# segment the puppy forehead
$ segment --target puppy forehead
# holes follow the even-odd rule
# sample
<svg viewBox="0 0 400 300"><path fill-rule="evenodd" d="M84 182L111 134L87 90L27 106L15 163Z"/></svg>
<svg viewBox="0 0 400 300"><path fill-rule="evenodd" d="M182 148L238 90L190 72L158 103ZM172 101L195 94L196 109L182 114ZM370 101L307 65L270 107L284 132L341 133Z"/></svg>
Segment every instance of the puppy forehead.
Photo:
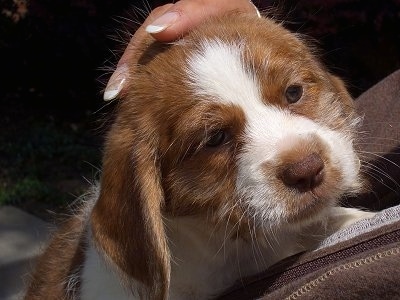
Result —
<svg viewBox="0 0 400 300"><path fill-rule="evenodd" d="M296 132L296 134L305 134L311 131L315 131L315 124L306 118L292 115L287 109L268 103L268 99L263 99L262 84L267 84L263 81L268 74L268 52L266 48L264 58L257 57L258 61L266 61L257 67L262 69L255 69L251 48L243 42L239 43L229 42L218 39L211 39L202 41L202 45L187 58L187 73L189 80L189 86L195 94L200 95L202 99L224 105L231 105L241 108L245 117L245 134L250 140L262 145L273 144L284 136ZM263 78L258 77L261 71Z"/></svg>
<svg viewBox="0 0 400 300"><path fill-rule="evenodd" d="M195 94L211 101L216 101L223 104L231 104L236 105L244 109L244 110L262 105L262 97L260 88L260 84L255 71L251 63L247 62L244 56L245 43L241 42L237 43L222 41L218 39L203 40L201 44L187 59L187 66L186 70L189 86Z"/></svg>

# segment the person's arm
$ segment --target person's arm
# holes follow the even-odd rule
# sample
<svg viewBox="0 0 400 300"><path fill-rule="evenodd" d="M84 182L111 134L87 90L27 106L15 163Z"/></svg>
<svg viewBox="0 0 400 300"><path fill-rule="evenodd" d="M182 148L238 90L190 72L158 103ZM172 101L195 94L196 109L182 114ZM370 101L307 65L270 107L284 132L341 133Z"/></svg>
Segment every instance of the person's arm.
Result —
<svg viewBox="0 0 400 300"><path fill-rule="evenodd" d="M235 11L253 13L259 15L258 11L251 1L247 0L182 0L172 4L168 4L158 7L152 11L140 28L135 32L124 53L120 59L114 72L110 78L103 95L104 100L111 100L119 96L124 93L126 79L129 75L129 71L126 64L127 61L131 61L134 56L135 49L145 36L150 34L156 39L163 42L169 42L177 39L195 27L208 17L221 15L228 12Z"/></svg>

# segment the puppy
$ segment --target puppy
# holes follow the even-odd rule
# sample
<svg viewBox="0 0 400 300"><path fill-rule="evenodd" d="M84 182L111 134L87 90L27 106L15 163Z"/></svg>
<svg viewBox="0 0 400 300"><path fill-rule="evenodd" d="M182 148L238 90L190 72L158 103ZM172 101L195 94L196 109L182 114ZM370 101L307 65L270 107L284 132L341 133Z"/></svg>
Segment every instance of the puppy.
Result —
<svg viewBox="0 0 400 300"><path fill-rule="evenodd" d="M336 206L342 196L356 194L361 189L360 163L352 144L359 120L354 111L353 102L340 79L330 74L301 39L270 19L238 14L231 14L224 17L211 19L174 44L161 44L149 38L142 43L137 64L132 65L127 94L119 100L115 120L106 136L101 181L85 202L81 213L73 217L60 229L39 261L25 299L208 299L217 295L241 278L265 270L274 263L294 253L315 247L323 237L364 217L370 217L371 213Z"/></svg>

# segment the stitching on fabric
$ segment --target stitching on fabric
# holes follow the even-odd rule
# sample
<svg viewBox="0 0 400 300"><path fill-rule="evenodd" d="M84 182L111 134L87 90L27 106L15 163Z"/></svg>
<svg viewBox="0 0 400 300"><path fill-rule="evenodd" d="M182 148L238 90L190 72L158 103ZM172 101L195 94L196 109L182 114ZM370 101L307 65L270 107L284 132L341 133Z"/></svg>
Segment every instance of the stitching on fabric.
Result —
<svg viewBox="0 0 400 300"><path fill-rule="evenodd" d="M286 296L285 300L293 300L298 298L309 292L316 287L321 283L325 281L330 277L338 273L368 265L387 257L400 254L400 247L396 247L383 252L380 252L374 255L344 264L338 266L334 268L329 270L321 275L315 279L307 283L302 286L297 290L287 297Z"/></svg>

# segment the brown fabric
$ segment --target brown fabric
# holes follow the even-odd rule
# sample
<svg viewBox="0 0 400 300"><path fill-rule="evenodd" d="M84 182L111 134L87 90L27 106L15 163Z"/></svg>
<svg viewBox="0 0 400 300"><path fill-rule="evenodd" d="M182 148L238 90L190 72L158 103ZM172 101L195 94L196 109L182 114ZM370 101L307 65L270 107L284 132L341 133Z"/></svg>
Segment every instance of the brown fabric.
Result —
<svg viewBox="0 0 400 300"><path fill-rule="evenodd" d="M337 262L308 275L302 277L269 294L267 294L261 299L295 299L299 298L306 299L398 299L400 296L400 243L390 245L362 253Z"/></svg>
<svg viewBox="0 0 400 300"><path fill-rule="evenodd" d="M296 299L301 294L301 299L393 299L400 298L400 221L382 227L354 238L317 251L298 254L282 261L263 273L241 282L218 299L234 300L245 299L284 299L292 295L291 299Z"/></svg>
<svg viewBox="0 0 400 300"><path fill-rule="evenodd" d="M400 142L400 69L387 77L365 92L356 99L356 106L359 113L364 116L364 121L361 130L371 137L371 143L367 145L363 145L362 149L366 151L375 152L383 152L387 153L399 146ZM390 139L385 142L375 142L375 139Z"/></svg>
<svg viewBox="0 0 400 300"><path fill-rule="evenodd" d="M364 171L370 173L368 177L370 184L369 190L355 199L350 199L344 202L345 205L360 207L365 207L372 210L381 210L399 203L400 188L399 184L400 170L400 69L381 81L361 95L356 101L356 106L360 115L364 117L363 125L360 131L361 133L358 142L362 161L368 160L374 164L374 170L364 162Z"/></svg>

